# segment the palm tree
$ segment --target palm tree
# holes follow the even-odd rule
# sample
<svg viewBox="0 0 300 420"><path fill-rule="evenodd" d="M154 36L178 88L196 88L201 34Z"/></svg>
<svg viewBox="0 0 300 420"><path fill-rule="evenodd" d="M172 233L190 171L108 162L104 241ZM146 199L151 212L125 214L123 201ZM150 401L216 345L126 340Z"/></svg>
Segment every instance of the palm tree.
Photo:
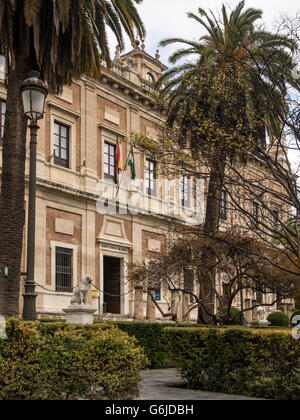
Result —
<svg viewBox="0 0 300 420"><path fill-rule="evenodd" d="M281 35L260 30L254 25L262 17L263 11L251 8L244 10L245 1L241 1L229 15L223 4L220 23L212 12L208 13L199 7L199 15L188 13L188 17L198 22L205 33L197 42L179 38L167 39L161 42L161 47L180 42L185 46L172 54L169 60L173 64L177 64L180 60L193 58L170 69L164 74L159 83L161 90L160 97L167 109L167 123L169 127L179 126L181 130L180 137L181 144L187 139L195 157L200 156L208 162L209 174L206 214L203 229L205 236L213 238L218 232L220 221L219 205L223 186L226 163L226 159L248 154L250 147L264 147L267 133L271 136L279 136L281 128L280 115L285 115L287 110L285 99L288 83L299 90L299 84L291 78L292 62L292 54L296 47L293 41ZM200 281L202 298L213 311L213 291L215 279L214 267L215 257L208 247L202 254L200 263L203 268L202 277ZM205 319L203 311L199 315L199 322Z"/></svg>
<svg viewBox="0 0 300 420"><path fill-rule="evenodd" d="M107 38L107 28L111 28L122 50L124 46L123 35L124 31L134 42L135 29L140 37L144 36L144 27L135 5L143 0L54 0L50 1L38 0L0 0L0 54L5 56L7 61L7 102L3 148L2 180L0 202L0 314L7 316L15 316L18 308L20 269L24 220L24 185L25 181L26 121L23 115L23 110L19 88L20 84L31 70L39 70L51 93L60 92L64 84L70 84L73 79L77 79L84 73L98 78L102 59L110 65L109 48ZM9 268L9 278L2 278L5 265Z"/></svg>

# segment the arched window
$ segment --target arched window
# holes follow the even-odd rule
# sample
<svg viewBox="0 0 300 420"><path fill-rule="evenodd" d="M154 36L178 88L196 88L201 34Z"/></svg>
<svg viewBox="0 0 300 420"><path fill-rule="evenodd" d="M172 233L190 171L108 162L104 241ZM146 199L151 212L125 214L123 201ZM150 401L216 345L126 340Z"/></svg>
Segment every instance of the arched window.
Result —
<svg viewBox="0 0 300 420"><path fill-rule="evenodd" d="M151 73L147 73L146 78L146 80L150 83L154 83L155 81L153 75Z"/></svg>

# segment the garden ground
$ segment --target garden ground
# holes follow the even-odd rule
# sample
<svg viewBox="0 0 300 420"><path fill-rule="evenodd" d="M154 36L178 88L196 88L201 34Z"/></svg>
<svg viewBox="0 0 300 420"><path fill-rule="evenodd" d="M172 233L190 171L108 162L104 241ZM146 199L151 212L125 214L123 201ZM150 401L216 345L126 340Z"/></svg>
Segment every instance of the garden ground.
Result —
<svg viewBox="0 0 300 420"><path fill-rule="evenodd" d="M205 392L194 390L190 390L186 388L184 382L178 375L176 369L154 369L156 370L143 371L141 375L142 378L140 386L140 393L139 400L170 400L174 401L191 400L250 400L252 399L244 396L223 395L215 393Z"/></svg>

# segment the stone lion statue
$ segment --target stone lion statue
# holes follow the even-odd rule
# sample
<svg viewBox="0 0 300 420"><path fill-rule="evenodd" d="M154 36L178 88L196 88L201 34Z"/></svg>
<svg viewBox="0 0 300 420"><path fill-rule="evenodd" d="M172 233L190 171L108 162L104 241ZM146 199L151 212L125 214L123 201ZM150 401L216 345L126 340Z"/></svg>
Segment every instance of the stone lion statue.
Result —
<svg viewBox="0 0 300 420"><path fill-rule="evenodd" d="M72 300L71 301L71 305L82 305L80 304L88 305L88 300L87 300L89 289L90 284L93 282L93 278L87 275L82 278L82 279L78 286L74 289L73 294Z"/></svg>
<svg viewBox="0 0 300 420"><path fill-rule="evenodd" d="M256 314L259 321L264 321L266 317L267 312L265 307L264 306L260 306L256 308Z"/></svg>

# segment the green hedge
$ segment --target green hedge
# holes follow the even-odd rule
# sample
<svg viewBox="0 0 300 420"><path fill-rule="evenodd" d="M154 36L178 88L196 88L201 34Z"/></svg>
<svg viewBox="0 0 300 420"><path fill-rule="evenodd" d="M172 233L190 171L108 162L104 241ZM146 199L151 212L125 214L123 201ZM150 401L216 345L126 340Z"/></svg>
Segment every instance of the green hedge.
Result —
<svg viewBox="0 0 300 420"><path fill-rule="evenodd" d="M0 340L0 400L68 400L81 398L86 399L130 399L138 394L139 371L146 365L146 359L142 349L137 345L136 340L111 325L105 324L90 326L74 326L60 322L25 322L17 320L8 320L6 326L7 340Z"/></svg>
<svg viewBox="0 0 300 420"><path fill-rule="evenodd" d="M268 315L267 320L270 322L271 326L287 327L290 325L290 321L288 316L283 312L274 312Z"/></svg>
<svg viewBox="0 0 300 420"><path fill-rule="evenodd" d="M170 367L175 367L175 366L169 351L169 344L164 333L164 329L169 324L161 323L155 323L133 322L119 321L121 322L113 322L121 331L125 332L130 336L136 338L138 343L143 348L152 369L156 369ZM173 327L175 325L171 324L169 325Z"/></svg>
<svg viewBox="0 0 300 420"><path fill-rule="evenodd" d="M241 313L238 308L232 307L230 309L230 318L226 325L242 325L241 318ZM224 307L223 310L224 313L227 313L228 309L227 307Z"/></svg>
<svg viewBox="0 0 300 420"><path fill-rule="evenodd" d="M139 344L142 346L152 369L169 368L177 367L171 349L169 340L165 333L165 328L202 328L206 329L210 326L191 324L159 323L123 321L108 321L107 324L114 325L123 331L128 333L129 336L134 336ZM219 328L232 328L231 326L225 326ZM242 327L234 326L233 328L241 328ZM97 321L102 325L103 321ZM264 328L271 328L269 327L261 327Z"/></svg>
<svg viewBox="0 0 300 420"><path fill-rule="evenodd" d="M230 394L238 394L261 398L271 399L300 400L300 342L293 339L290 332L261 330L233 329L203 329L199 328L189 329L180 328L176 329L165 328L165 334L170 346L173 357L184 379L186 379L190 388Z"/></svg>
<svg viewBox="0 0 300 420"><path fill-rule="evenodd" d="M118 322L110 322L121 330L136 338L138 342L143 348L146 355L150 363L150 367L153 369L166 368L175 367L173 356L170 352L170 344L164 332L166 327L173 328L195 328L195 324L173 324L161 323L139 322L131 322L122 321Z"/></svg>
<svg viewBox="0 0 300 420"><path fill-rule="evenodd" d="M146 356L149 362L149 366L153 369L175 367L174 361L172 356L170 353L170 349L168 341L164 333L164 329L167 327L174 328L195 328L195 324L186 324L141 322L123 321L95 321L94 325L109 326L114 326L125 332L130 336L136 338L138 344L143 347ZM40 321L45 331L51 331L53 323L56 329L57 320L45 319L40 320ZM68 324L61 322L61 329Z"/></svg>

